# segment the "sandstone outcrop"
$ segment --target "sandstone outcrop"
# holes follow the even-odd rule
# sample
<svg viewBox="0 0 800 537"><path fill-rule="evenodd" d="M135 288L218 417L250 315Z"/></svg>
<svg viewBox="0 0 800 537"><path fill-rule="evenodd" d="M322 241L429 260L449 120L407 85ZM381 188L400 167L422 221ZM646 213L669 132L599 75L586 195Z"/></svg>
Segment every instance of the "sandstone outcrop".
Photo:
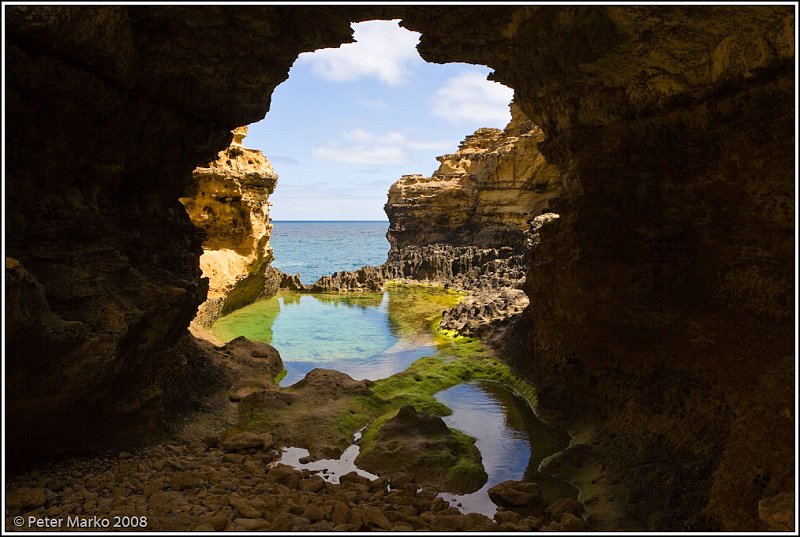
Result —
<svg viewBox="0 0 800 537"><path fill-rule="evenodd" d="M485 248L513 247L522 252L530 220L561 192L561 178L556 167L548 163L538 150L537 145L544 140L544 133L523 114L516 102L511 103L511 120L504 130L483 128L466 137L455 153L436 157L440 164L432 176L406 175L391 186L385 208L390 224L387 237L391 246L390 258L408 246L439 244Z"/></svg>
<svg viewBox="0 0 800 537"><path fill-rule="evenodd" d="M231 141L230 129L262 119L269 106L269 97L300 53L350 41L350 21L398 18L422 35L419 50L427 61L484 64L495 70L492 78L514 88L520 108L545 134L538 150L560 171L561 193L548 204L561 217L539 230L525 289L533 303L505 343L516 355L516 367L539 385L540 409L579 428L578 414L598 416L586 436L607 463L585 504L599 529L763 530L769 527L758 515L758 502L794 489L794 221L794 35L796 23L793 6L20 6L6 8L6 155L6 255L13 259L6 271L6 451L9 461L110 444L132 426L153 431L165 412L164 370L175 379L190 373L173 351L206 294L198 262L202 238L179 203L197 165L212 161ZM616 508L600 512L601 495L614 496Z"/></svg>
<svg viewBox="0 0 800 537"><path fill-rule="evenodd" d="M193 224L204 232L203 253L200 258L200 266L204 278L209 279L207 300L199 306L194 322L203 328L211 325L216 318L260 299L274 295L280 286L281 276L270 264L274 257L269 242L271 228L268 197L274 191L278 178L267 158L259 151L243 147L242 142L247 133L247 127L239 127L233 131L233 139L229 147L220 152L217 159L193 170L193 179L184 197L180 198Z"/></svg>

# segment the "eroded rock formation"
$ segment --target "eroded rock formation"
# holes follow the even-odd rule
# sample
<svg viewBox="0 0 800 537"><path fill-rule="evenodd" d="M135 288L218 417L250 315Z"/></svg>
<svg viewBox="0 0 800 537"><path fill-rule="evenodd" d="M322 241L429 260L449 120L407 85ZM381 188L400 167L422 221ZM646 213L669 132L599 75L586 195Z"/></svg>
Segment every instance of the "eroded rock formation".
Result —
<svg viewBox="0 0 800 537"><path fill-rule="evenodd" d="M413 476L412 481L420 485L428 485L437 490L463 494L477 491L487 481L487 475L481 463L481 454L472 441L467 443L448 427L440 417L416 411L413 406L402 406L395 416L382 426L368 450L363 450L356 459L357 464L362 468L380 475L389 476L400 474Z"/></svg>
<svg viewBox="0 0 800 537"><path fill-rule="evenodd" d="M198 263L202 240L178 202L196 166L210 161L231 142L230 130L264 117L272 90L285 78L298 53L349 41L351 20L398 17L422 35L419 51L427 61L480 63L494 68L494 79L513 87L521 110L544 130L540 151L561 173L562 193L549 205L561 218L539 228L525 289L533 302L507 346L516 353L516 366L538 384L541 409L571 424L580 439L560 466L582 484L596 468L595 483L583 499L593 528L766 530L757 505L794 488L794 182L794 12L791 6L658 6L8 6L6 12L6 154L6 434L8 459L100 445L156 427L164 411L163 370L186 376L188 371L171 351L206 296Z"/></svg>
<svg viewBox="0 0 800 537"><path fill-rule="evenodd" d="M180 199L194 225L204 232L203 253L200 258L200 266L204 278L209 279L207 300L199 306L194 322L203 327L209 326L216 318L262 298L274 295L281 284L280 274L269 265L274 257L269 242L272 225L269 218L269 195L274 191L278 178L267 158L259 151L243 147L242 142L247 133L247 126L234 129L231 145L220 153L217 159L193 170L193 179L185 196Z"/></svg>
<svg viewBox="0 0 800 537"><path fill-rule="evenodd" d="M536 147L543 139L543 132L523 115L516 102L511 102L511 120L504 130L483 128L466 137L457 152L437 157L441 164L431 177L407 174L391 186L385 210L389 218L388 238L391 247L386 264L375 267L364 267L356 271L340 272L321 278L309 290L327 292L381 290L390 279L433 282L471 292L462 304L445 312L440 326L471 336L483 336L490 342L502 338L502 329L529 304L528 296L521 290L530 262L529 233L532 218L549 208L550 201L556 199L562 187L558 170L544 159Z"/></svg>
<svg viewBox="0 0 800 537"><path fill-rule="evenodd" d="M372 291L382 290L387 282L393 280L406 280L431 282L466 290L479 289L495 290L506 287L522 284L527 267L524 254L516 253L512 247L490 248L479 248L475 246L455 246L442 244L407 246L396 252L390 252L388 261L382 265L363 267L355 271L342 271L321 278L306 289L315 292Z"/></svg>
<svg viewBox="0 0 800 537"><path fill-rule="evenodd" d="M407 174L391 186L385 207L390 223L388 237L391 247L390 260L408 246L439 244L485 248L510 247L522 251L530 221L560 192L561 183L558 170L539 153L537 146L544 138L542 130L531 122L513 101L511 108L511 120L504 130L483 128L466 137L455 153L436 157L441 164L431 177Z"/></svg>

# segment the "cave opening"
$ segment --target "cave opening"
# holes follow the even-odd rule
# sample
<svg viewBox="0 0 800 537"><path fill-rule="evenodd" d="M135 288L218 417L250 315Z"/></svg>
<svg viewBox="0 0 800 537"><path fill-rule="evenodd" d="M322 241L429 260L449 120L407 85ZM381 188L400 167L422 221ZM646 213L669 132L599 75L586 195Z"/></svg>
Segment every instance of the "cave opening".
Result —
<svg viewBox="0 0 800 537"><path fill-rule="evenodd" d="M299 55L285 80L271 95L270 111L262 121L235 130L231 146L219 153L217 160L197 168L183 203L193 223L206 234L200 264L210 292L190 327L194 335L222 346L239 337L272 345L280 353L284 371L274 380L284 387L302 386L319 366L360 380L385 382L412 369L417 359L448 360L452 353L469 353L493 360L495 352L478 341L495 340L529 303L523 287L528 267L528 234L540 225L542 213L550 221L557 218L548 203L560 193L560 173L536 150L544 131L529 120L513 100L513 89L487 79L490 68L462 63L439 65L425 62L415 50L421 35L402 28L397 20L353 23L354 43ZM505 473L492 470L480 490L468 486L449 499L463 510L493 515L497 508L486 492L505 478L537 479L549 501L577 494L572 486L537 471L543 457L567 446L565 432L541 424L520 392L489 374L494 383L473 385L447 393L461 416L449 425L463 427L488 418L518 424L492 432L497 438L522 439L511 452L482 438L482 456L492 468L508 468ZM467 369L455 385L488 375ZM504 414L515 405L522 420L519 424ZM530 450L531 434L549 448ZM466 352L458 338L466 338L475 347ZM439 163L429 178L417 172L433 167Z"/></svg>
<svg viewBox="0 0 800 537"><path fill-rule="evenodd" d="M203 324L276 291L278 277L253 276L271 267L294 276L293 287L312 286L325 275L383 264L393 252L413 242L401 228L429 226L435 230L416 240L419 245L436 243L473 244L480 247L510 247L519 253L522 234L558 188L556 167L517 160L486 171L470 161L490 158L516 147L519 137L543 139L542 132L512 103L513 89L487 79L490 68L466 63L436 64L425 62L416 50L421 34L403 28L398 19L351 23L354 42L300 54L284 82L272 92L270 111L262 121L237 129L230 147L219 154L217 160L198 167L182 201L194 225L206 233L200 263L204 277L210 278L209 299L197 315ZM387 215L403 196L412 196L416 184L429 185L437 198L428 215L407 215L418 223L388 231ZM419 172L433 168L437 159L441 165L427 178ZM520 206L511 214L500 214L514 202ZM501 228L478 230L485 223ZM205 311L214 300L211 314Z"/></svg>
<svg viewBox="0 0 800 537"><path fill-rule="evenodd" d="M280 292L382 292L390 281L406 279L449 286L466 291L485 285L494 291L512 289L489 319L471 320L465 310L446 318L446 326L473 337L493 323L519 314L529 302L523 288L528 264L530 234L558 217L550 208L550 201L558 198L561 182L558 170L536 150L545 133L528 119L513 100L513 90L489 79L490 68L464 63L438 65L424 61L416 50L421 34L402 28L400 19L352 22L353 43L299 54L285 81L271 93L271 109L262 121L235 130L232 143L212 162L197 168L186 194L181 199L194 225L205 233L200 265L203 276L209 280L209 293L192 323L193 333L221 344L241 334L274 344L272 329L253 330L248 316L240 334L227 327L224 341L209 331L218 319ZM409 172L429 167L438 159L440 165L429 177ZM277 309L306 300L283 299Z"/></svg>
<svg viewBox="0 0 800 537"><path fill-rule="evenodd" d="M579 485L592 529L793 530L796 478L796 251L796 6L496 6L4 6L6 88L5 249L6 460L19 474L6 484L10 516L38 516L52 512L79 514L96 506L58 482L93 479L98 511L146 512L153 529L289 529L328 530L327 522L276 511L266 504L191 508L184 502L222 467L234 483L264 479L268 438L205 435L199 419L189 441L141 449L189 411L200 412L208 428L214 409L242 403L243 425L264 419L261 402L295 407L295 396L261 384L265 367L280 377L278 357L268 346L239 341L220 348L190 337L186 330L207 292L198 264L203 242L178 202L196 165L211 162L229 143L231 129L263 118L270 92L282 81L299 53L348 41L351 20L397 17L424 35L419 50L426 60L491 65L497 80L515 89L520 108L548 133L541 153L563 173L563 191L550 202L561 218L542 214L531 235L535 256L523 286L535 300L503 343L516 347L514 369L536 386L539 406L576 433L574 446L547 465ZM441 222L398 210L394 238L399 249L408 246ZM367 388L339 376L317 376L302 392L316 402L335 400L329 390ZM58 454L95 452L108 446L114 450L97 465L55 463ZM451 262L428 251L412 267L427 276ZM22 472L17 461L52 461L67 473ZM313 488L320 484L280 468L268 478ZM135 495L101 487L117 471L124 472ZM362 419L370 405L338 409L348 429ZM471 230L481 241L514 234L483 224ZM439 371L418 371L404 380L421 388L439 377ZM159 473L159 490L132 470L136 466ZM245 282L239 300L262 284L254 278ZM503 530L516 525L511 514L495 519ZM231 206L246 199L233 192L220 198ZM401 418L424 425L426 419L406 412ZM235 518L260 511L265 520ZM415 317L405 304L393 314ZM457 310L442 322L459 324ZM465 299L462 309L482 307ZM253 365L249 372L228 365ZM373 527L389 526L376 516Z"/></svg>

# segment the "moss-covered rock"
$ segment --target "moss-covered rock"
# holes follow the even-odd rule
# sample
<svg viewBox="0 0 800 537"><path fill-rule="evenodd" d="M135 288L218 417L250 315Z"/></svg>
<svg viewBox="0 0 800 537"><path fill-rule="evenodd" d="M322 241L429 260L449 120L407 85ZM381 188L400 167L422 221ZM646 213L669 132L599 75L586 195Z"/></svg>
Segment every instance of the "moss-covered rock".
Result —
<svg viewBox="0 0 800 537"><path fill-rule="evenodd" d="M364 448L356 460L357 464L367 470L384 475L390 475L401 472L413 475L417 483L456 493L470 493L480 488L488 479L482 465L480 452L474 445L474 439L462 433L449 429L441 418L417 411L411 406L402 406L396 415L382 426L373 441Z"/></svg>

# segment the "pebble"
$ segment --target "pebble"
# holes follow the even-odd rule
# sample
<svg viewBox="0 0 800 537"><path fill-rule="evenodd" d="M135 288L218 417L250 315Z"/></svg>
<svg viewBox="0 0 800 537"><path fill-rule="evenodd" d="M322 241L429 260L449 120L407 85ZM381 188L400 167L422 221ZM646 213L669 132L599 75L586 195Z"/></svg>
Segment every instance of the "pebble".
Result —
<svg viewBox="0 0 800 537"><path fill-rule="evenodd" d="M575 515L583 512L583 506L575 500L562 500L552 503L549 516L542 507L535 517L514 512L511 506L499 511L494 521L477 514L463 515L432 491L418 491L409 476L394 476L391 492L387 492L388 479L383 478L373 482L355 473L342 476L340 484L333 484L312 473L280 464L268 469L258 455L227 452L201 444L191 447L191 458L182 444L167 444L138 450L128 458L63 460L31 473L14 476L7 483L6 506L6 525L13 525L13 517L20 515L56 517L70 515L107 517L132 513L148 517L148 531L264 531L277 532L300 531L495 531L499 530L524 531L547 528L571 531L588 530L585 520ZM532 490L529 484L511 483L504 488L519 492Z"/></svg>

